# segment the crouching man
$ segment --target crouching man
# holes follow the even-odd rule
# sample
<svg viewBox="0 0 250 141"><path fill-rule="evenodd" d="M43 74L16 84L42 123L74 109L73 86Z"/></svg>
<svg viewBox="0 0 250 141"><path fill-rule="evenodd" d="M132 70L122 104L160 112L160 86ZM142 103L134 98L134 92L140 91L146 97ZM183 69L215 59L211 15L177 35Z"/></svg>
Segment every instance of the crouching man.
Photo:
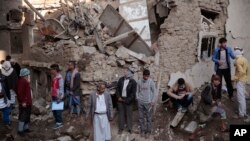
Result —
<svg viewBox="0 0 250 141"><path fill-rule="evenodd" d="M216 75L213 75L211 79L211 84L208 84L202 92L201 95L201 102L199 106L199 112L200 124L204 124L210 121L211 121L212 118L214 114L219 114L221 118L221 131L227 131L227 128L225 120L226 120L226 113L222 106L221 101L221 93L219 92L220 88L221 80L220 76ZM189 138L190 140L194 140L197 135L201 130L201 127L198 127L195 131Z"/></svg>
<svg viewBox="0 0 250 141"><path fill-rule="evenodd" d="M111 135L110 122L108 121L111 121L113 117L112 113L113 107L112 100L110 94L105 91L106 87L104 84L99 84L97 88L97 92L94 93L90 95L89 102L89 109L87 115L88 118L90 114L91 121L93 125L94 137L94 141L106 141L111 140Z"/></svg>
<svg viewBox="0 0 250 141"><path fill-rule="evenodd" d="M183 112L183 113L187 112L188 106L192 103L193 99L193 95L192 93L193 89L192 88L183 78L179 78L175 84L168 90L167 94L171 99L179 111Z"/></svg>

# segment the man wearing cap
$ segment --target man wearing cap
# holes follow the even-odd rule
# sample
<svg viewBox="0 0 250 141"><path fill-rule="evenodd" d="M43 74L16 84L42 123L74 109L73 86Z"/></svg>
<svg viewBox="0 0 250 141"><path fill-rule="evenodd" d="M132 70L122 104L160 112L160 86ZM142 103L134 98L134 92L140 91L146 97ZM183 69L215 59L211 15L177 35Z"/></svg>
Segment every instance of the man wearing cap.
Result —
<svg viewBox="0 0 250 141"><path fill-rule="evenodd" d="M235 50L235 54L236 58L235 63L235 73L234 80L236 81L237 85L236 84L237 90L237 97L239 108L238 107L239 115L235 116L237 118L242 118L247 117L246 99L245 96L246 89L245 88L246 83L248 80L248 75L250 70L248 61L244 56L243 58L242 51L240 50Z"/></svg>
<svg viewBox="0 0 250 141"><path fill-rule="evenodd" d="M17 86L17 98L19 105L19 117L18 130L18 134L23 137L24 133L30 132L29 127L30 117L31 113L32 101L31 89L30 84L30 71L26 68L22 68L20 72L20 78L18 79Z"/></svg>
<svg viewBox="0 0 250 141"><path fill-rule="evenodd" d="M10 100L10 104L15 104L16 90L18 77L15 71L12 67L9 61L4 61L4 63L2 65L2 70L1 68L2 73L6 78L8 88L10 91L11 96Z"/></svg>
<svg viewBox="0 0 250 141"><path fill-rule="evenodd" d="M129 68L125 71L125 75L119 79L117 86L116 93L116 95L118 99L118 116L119 132L117 133L121 134L124 129L125 122L125 118L127 120L126 125L127 123L128 132L131 133L132 133L132 106L136 96L137 86L137 84L135 80L133 79L134 71L133 71ZM126 114L126 118L125 116Z"/></svg>

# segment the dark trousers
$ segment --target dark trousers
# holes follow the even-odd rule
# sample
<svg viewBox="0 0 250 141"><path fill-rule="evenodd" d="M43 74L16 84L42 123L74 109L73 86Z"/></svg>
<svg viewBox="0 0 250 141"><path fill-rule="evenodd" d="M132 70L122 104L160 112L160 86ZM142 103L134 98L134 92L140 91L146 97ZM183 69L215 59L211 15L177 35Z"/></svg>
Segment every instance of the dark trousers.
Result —
<svg viewBox="0 0 250 141"><path fill-rule="evenodd" d="M233 96L233 88L231 78L231 73L230 69L218 69L216 73L216 74L220 76L222 80L222 77L224 77L226 83L227 89L229 96L229 98L232 98ZM222 83L222 81L218 89L219 94L221 95Z"/></svg>
<svg viewBox="0 0 250 141"><path fill-rule="evenodd" d="M124 129L125 121L125 115L126 117L128 130L132 131L132 108L133 108L132 104L128 105L124 103L119 102L118 105L118 118L119 130L123 130Z"/></svg>
<svg viewBox="0 0 250 141"><path fill-rule="evenodd" d="M10 107L6 107L2 109L0 109L2 111L3 115L2 114L3 118L4 125L9 125L10 123L10 116L9 118L10 114Z"/></svg>
<svg viewBox="0 0 250 141"><path fill-rule="evenodd" d="M62 110L53 110L53 113L55 120L56 123L62 123L63 122L62 117ZM57 98L56 97L52 97L52 101L57 101Z"/></svg>

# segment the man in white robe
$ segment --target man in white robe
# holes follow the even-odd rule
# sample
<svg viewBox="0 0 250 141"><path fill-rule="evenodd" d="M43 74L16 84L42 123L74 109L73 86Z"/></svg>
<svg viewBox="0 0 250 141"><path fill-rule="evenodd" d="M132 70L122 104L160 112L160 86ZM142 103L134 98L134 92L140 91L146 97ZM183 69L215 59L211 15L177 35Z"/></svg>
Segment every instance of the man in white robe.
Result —
<svg viewBox="0 0 250 141"><path fill-rule="evenodd" d="M88 116L90 113L91 117L91 120L93 124L93 129L94 133L93 138L94 136L94 141L106 141L111 140L111 135L110 122L112 119L113 118L112 113L113 108L112 101L111 97L109 93L105 92L106 87L104 84L100 84L97 88L97 92L91 94L89 101L89 109Z"/></svg>

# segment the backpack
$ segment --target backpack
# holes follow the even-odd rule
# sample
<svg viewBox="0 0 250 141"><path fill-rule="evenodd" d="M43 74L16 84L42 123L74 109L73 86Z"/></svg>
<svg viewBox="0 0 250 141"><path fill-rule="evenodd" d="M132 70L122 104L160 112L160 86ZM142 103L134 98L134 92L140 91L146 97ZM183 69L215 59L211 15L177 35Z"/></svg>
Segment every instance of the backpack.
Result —
<svg viewBox="0 0 250 141"><path fill-rule="evenodd" d="M212 87L211 84L207 84L207 85L204 90L203 90L201 94L201 98L204 103L208 105L211 105L213 100L212 93L211 95L212 91Z"/></svg>

